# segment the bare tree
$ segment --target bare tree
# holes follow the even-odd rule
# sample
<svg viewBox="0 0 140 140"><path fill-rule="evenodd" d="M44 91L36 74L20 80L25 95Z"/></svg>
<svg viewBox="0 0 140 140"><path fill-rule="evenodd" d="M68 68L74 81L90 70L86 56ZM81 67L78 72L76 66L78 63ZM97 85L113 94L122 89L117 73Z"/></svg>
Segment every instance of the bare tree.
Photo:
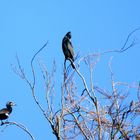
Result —
<svg viewBox="0 0 140 140"><path fill-rule="evenodd" d="M114 52L120 53L125 51L132 47L136 44L135 39L129 46L127 43L129 39L136 31L140 30L140 28L137 28L130 33L127 38L122 48L118 50L113 50L95 54L89 54L80 58L76 61L74 70L70 72L70 67L64 66L64 72L63 70L64 79L61 86L61 98L60 102L61 106L58 110L54 110L53 96L54 92L54 86L53 82L55 74L56 68L56 64L54 60L53 67L50 75L44 63L39 62L41 72L45 86L46 101L47 105L47 110L43 107L41 102L37 99L35 88L37 86L36 81L36 76L34 66L34 62L37 55L47 46L48 42L32 57L31 62L31 69L33 78L31 82L23 70L18 57L16 57L17 61L17 67L14 68L14 70L28 85L30 87L32 96L36 104L46 119L49 123L57 140L81 139L92 140L111 140L122 139L126 140L133 139L140 139L140 124L134 122L136 118L140 119L140 84L138 83L132 84L124 83L120 81L115 81L113 71L111 67L111 59L108 65L110 72L111 85L112 89L111 91L95 85L93 81L93 71L95 66L98 62L101 55L103 55ZM90 84L87 84L86 77L82 74L80 70L80 65L83 61L88 67L90 75ZM130 89L137 89L137 101L132 100L128 102L129 92ZM78 87L78 82L76 76L80 79L81 85L82 86ZM8 125L12 125L13 123L8 122Z"/></svg>

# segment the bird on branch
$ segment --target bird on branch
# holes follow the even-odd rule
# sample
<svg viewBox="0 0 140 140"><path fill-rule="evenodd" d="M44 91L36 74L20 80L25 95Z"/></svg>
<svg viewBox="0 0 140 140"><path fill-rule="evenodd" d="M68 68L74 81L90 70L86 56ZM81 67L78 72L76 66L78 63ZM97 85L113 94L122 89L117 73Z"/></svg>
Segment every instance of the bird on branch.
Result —
<svg viewBox="0 0 140 140"><path fill-rule="evenodd" d="M10 100L8 103L7 101L6 108L1 109L0 111L0 115L1 125L5 123L2 122L2 120L8 119L12 111L12 106L16 105L12 102Z"/></svg>
<svg viewBox="0 0 140 140"><path fill-rule="evenodd" d="M74 60L74 52L73 47L71 41L71 32L68 32L64 37L62 41L62 49L65 56L65 61L68 60L70 61L73 69L75 69Z"/></svg>

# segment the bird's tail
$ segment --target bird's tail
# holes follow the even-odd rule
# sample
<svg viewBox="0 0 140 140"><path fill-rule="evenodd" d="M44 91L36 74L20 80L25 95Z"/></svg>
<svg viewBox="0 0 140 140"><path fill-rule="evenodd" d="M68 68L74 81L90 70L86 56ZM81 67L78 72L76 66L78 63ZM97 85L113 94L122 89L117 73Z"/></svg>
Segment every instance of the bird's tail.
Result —
<svg viewBox="0 0 140 140"><path fill-rule="evenodd" d="M75 69L74 59L72 58L73 59L69 58L68 59L71 63L72 68Z"/></svg>
<svg viewBox="0 0 140 140"><path fill-rule="evenodd" d="M71 65L74 70L75 68L75 66L73 62L71 60Z"/></svg>

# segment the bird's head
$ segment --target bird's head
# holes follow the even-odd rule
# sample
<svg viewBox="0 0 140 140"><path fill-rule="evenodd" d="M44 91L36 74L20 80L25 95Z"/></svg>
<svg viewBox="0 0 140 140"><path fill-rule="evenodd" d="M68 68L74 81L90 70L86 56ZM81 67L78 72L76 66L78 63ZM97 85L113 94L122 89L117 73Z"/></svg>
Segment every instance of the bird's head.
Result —
<svg viewBox="0 0 140 140"><path fill-rule="evenodd" d="M71 32L69 31L66 35L67 38L71 39Z"/></svg>
<svg viewBox="0 0 140 140"><path fill-rule="evenodd" d="M10 101L9 102L8 101L6 105L7 109L9 107L11 107L16 105L14 102Z"/></svg>

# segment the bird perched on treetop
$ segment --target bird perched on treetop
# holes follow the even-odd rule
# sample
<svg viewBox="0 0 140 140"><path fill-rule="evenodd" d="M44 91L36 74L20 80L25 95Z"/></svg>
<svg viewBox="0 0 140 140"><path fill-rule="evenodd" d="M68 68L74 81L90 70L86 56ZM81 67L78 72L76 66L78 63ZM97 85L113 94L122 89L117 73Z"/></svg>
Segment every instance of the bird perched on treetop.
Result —
<svg viewBox="0 0 140 140"><path fill-rule="evenodd" d="M0 112L0 119L3 125L2 119L3 120L7 119L10 115L12 111L12 106L16 105L12 102L11 101L7 102L6 107L6 108L1 109Z"/></svg>
<svg viewBox="0 0 140 140"><path fill-rule="evenodd" d="M70 61L73 68L74 69L75 69L75 65L73 64L74 60L74 54L73 47L71 41L71 32L68 32L64 37L62 41L62 49L65 56L65 60L69 60Z"/></svg>

